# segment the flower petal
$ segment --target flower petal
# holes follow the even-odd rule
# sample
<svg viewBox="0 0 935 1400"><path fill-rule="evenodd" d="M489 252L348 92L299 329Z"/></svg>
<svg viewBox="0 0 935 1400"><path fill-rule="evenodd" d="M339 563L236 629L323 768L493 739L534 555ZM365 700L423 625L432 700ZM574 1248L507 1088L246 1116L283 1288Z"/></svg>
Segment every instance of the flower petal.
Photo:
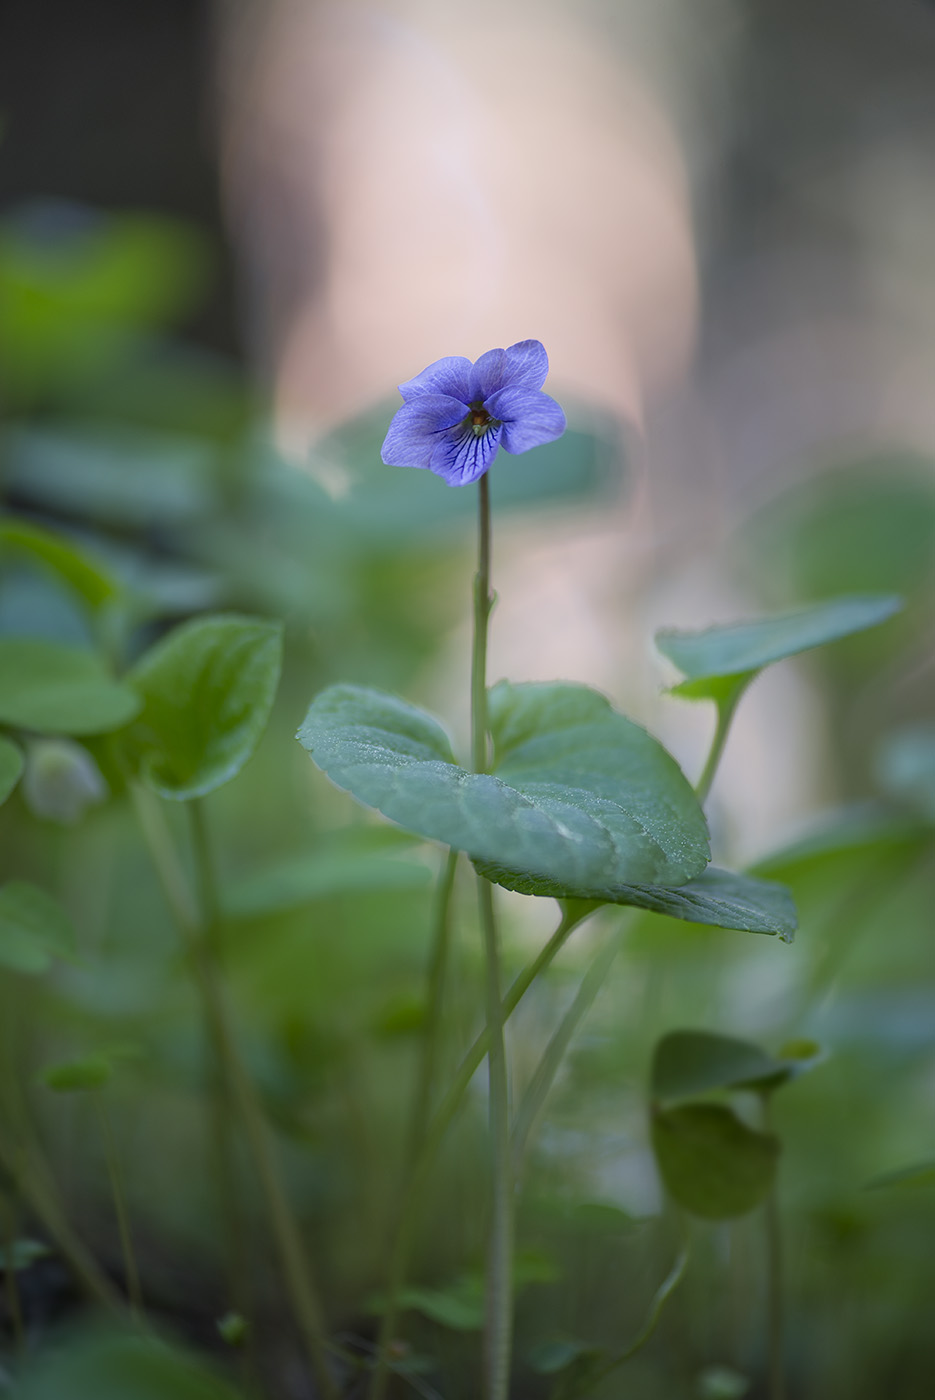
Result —
<svg viewBox="0 0 935 1400"><path fill-rule="evenodd" d="M429 394L439 394L454 397L466 405L471 401L469 393L470 385L471 362L464 356L452 356L437 360L413 378L398 386L403 399L407 401Z"/></svg>
<svg viewBox="0 0 935 1400"><path fill-rule="evenodd" d="M434 452L439 442L439 435L462 421L465 416L465 406L458 400L447 395L426 393L403 405L394 415L381 450L381 458L386 465L407 466L428 469Z"/></svg>
<svg viewBox="0 0 935 1400"><path fill-rule="evenodd" d="M471 370L469 388L469 403L486 401L487 397L503 387L505 383L506 351L501 348L488 351L475 362Z"/></svg>
<svg viewBox="0 0 935 1400"><path fill-rule="evenodd" d="M486 404L487 412L503 423L501 444L508 453L520 453L558 438L565 431L566 423L564 412L554 399L544 393L516 387L508 387L492 395Z"/></svg>
<svg viewBox="0 0 935 1400"><path fill-rule="evenodd" d="M430 465L432 472L442 477L452 486L467 485L479 479L490 467L498 450L501 430L499 426L489 428L481 435L476 435L471 424L459 427L444 435L434 451Z"/></svg>
<svg viewBox="0 0 935 1400"><path fill-rule="evenodd" d="M532 339L515 343L506 349L503 383L503 387L520 387L531 390L541 390L549 371L549 364L547 352L540 341Z"/></svg>

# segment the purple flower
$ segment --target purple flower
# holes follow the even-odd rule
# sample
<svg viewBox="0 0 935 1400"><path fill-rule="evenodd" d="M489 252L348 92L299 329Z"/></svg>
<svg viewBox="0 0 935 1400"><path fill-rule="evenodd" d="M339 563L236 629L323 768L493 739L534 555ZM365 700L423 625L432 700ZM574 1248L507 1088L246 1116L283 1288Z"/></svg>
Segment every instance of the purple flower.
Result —
<svg viewBox="0 0 935 1400"><path fill-rule="evenodd" d="M500 446L513 455L558 438L565 431L566 419L560 406L541 390L548 372L548 356L538 340L524 340L504 349L489 350L474 363L459 356L440 359L398 388L405 401L392 420L380 454L385 464L429 469L455 487L473 483L489 469Z"/></svg>

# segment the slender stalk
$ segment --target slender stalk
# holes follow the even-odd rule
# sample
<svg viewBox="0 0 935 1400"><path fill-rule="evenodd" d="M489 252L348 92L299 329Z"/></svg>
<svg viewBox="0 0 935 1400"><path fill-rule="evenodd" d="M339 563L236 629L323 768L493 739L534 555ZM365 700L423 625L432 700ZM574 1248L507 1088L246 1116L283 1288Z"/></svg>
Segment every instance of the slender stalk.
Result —
<svg viewBox="0 0 935 1400"><path fill-rule="evenodd" d="M143 1301L139 1274L131 1235L121 1174L108 1113L98 1094L93 1094L93 1099L99 1119L104 1147L106 1168L111 1188L117 1220L127 1284L127 1290L133 1316L139 1322L143 1317Z"/></svg>
<svg viewBox="0 0 935 1400"><path fill-rule="evenodd" d="M337 1389L327 1365L325 1336L321 1311L291 1207L281 1183L259 1100L237 1050L217 968L207 950L178 859L160 812L141 789L131 783L131 791L145 839L182 940L189 953L207 1030L217 1059L223 1063L262 1190L289 1293L319 1390L326 1400L337 1400Z"/></svg>
<svg viewBox="0 0 935 1400"><path fill-rule="evenodd" d="M784 1400L785 1390L783 1355L784 1351L783 1256L777 1186L775 1179L764 1206L767 1256L768 1367L770 1400ZM765 1092L762 1096L764 1130L771 1131L771 1095Z"/></svg>
<svg viewBox="0 0 935 1400"><path fill-rule="evenodd" d="M474 621L471 686L472 769L480 774L488 769L488 727L486 673L486 661L489 618L493 604L490 588L491 535L488 475L484 474L479 481L478 548L478 569L474 581Z"/></svg>
<svg viewBox="0 0 935 1400"><path fill-rule="evenodd" d="M703 770L695 789L699 803L704 804L708 796L722 756L734 714L740 699L746 688L746 684L738 684L726 697L717 700L717 722L710 750Z"/></svg>
<svg viewBox="0 0 935 1400"><path fill-rule="evenodd" d="M512 1330L513 1177L510 1146L508 1074L500 982L500 955L491 884L478 874L478 893L486 963L486 1014L492 1190L492 1213L487 1275L485 1338L486 1400L507 1400ZM474 631L471 686L472 741L472 768L477 773L487 772L489 762L486 664L488 625L493 602L490 591L490 511L488 475L484 473L479 482L478 545L478 569L474 584Z"/></svg>
<svg viewBox="0 0 935 1400"><path fill-rule="evenodd" d="M393 1338L398 1318L397 1298L402 1289L409 1263L417 1216L432 1167L441 1144L464 1099L468 1087L487 1054L490 1035L486 1026L462 1058L451 1083L428 1125L419 1155L412 1168L398 1223L390 1265L387 1298L377 1344L377 1354L370 1391L370 1400L381 1400L385 1393L389 1369L389 1345ZM503 1024L510 1017L535 979L551 962L585 915L566 912L556 930L540 952L515 979L503 1000L501 1017Z"/></svg>

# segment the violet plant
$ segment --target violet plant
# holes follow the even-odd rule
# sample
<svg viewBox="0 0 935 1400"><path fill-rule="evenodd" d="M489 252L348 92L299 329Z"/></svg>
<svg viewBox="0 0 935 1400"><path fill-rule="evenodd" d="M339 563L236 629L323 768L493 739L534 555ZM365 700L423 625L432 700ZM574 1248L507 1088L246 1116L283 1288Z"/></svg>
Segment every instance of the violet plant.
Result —
<svg viewBox="0 0 935 1400"><path fill-rule="evenodd" d="M431 716L394 696L357 686L335 685L314 699L298 737L320 768L340 787L403 827L449 847L439 889L430 992L432 1003L417 1102L412 1156L392 1256L369 1400L382 1400L387 1385L420 1198L441 1140L483 1058L488 1066L490 1222L484 1322L484 1394L487 1400L505 1400L510 1391L515 1193L524 1143L579 1021L598 991L618 945L613 939L601 951L549 1046L524 1098L512 1114L505 1025L521 998L578 925L602 905L615 904L709 925L792 938L797 919L789 892L774 883L713 868L702 803L710 790L738 700L764 665L884 621L900 604L890 596L840 598L784 617L692 634L662 632L656 643L685 676L675 693L716 704L717 722L708 760L694 790L663 746L589 687L571 684L486 684L487 635L494 597L491 591L490 469L501 447L515 453L552 440L564 431L564 412L542 389L548 370L546 351L529 339L471 362L459 356L441 359L399 387L404 402L392 421L381 451L384 463L431 470L453 486L478 485L478 566L474 579L470 766L459 765L442 726ZM732 1218L771 1198L777 1151L774 1137L748 1129L728 1108L653 1108L653 1141L664 1182L676 1204L709 1218ZM460 851L474 863L486 970L485 1027L432 1111L432 1088L455 857ZM504 994L494 891L497 886L560 903L561 922L538 956ZM582 1395L646 1341L688 1261L684 1246L635 1345L581 1368L573 1355L565 1394ZM772 1395L782 1396L778 1228L773 1211L771 1229ZM789 1073L782 1063L772 1071L780 1083Z"/></svg>

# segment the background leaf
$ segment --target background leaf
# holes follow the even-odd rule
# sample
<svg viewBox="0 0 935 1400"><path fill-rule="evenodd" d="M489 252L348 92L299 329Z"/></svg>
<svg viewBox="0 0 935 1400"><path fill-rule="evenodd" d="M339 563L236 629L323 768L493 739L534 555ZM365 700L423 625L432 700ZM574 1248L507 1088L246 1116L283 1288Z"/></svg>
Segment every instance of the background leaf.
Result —
<svg viewBox="0 0 935 1400"><path fill-rule="evenodd" d="M755 1044L734 1037L706 1031L676 1031L663 1036L656 1046L651 1069L651 1094L655 1100L673 1100L687 1098L713 1090L743 1087L768 1081L783 1070L783 1066Z"/></svg>
<svg viewBox="0 0 935 1400"><path fill-rule="evenodd" d="M503 682L491 692L491 726L495 742L495 774L473 775L455 764L446 734L432 717L403 701L365 688L337 685L319 695L310 708L298 738L333 781L405 827L482 859L508 863L510 868L554 878L574 893L605 881L684 881L700 871L708 859L705 822L690 787L673 760L647 733L611 709L605 697L584 687L558 684L513 686Z"/></svg>
<svg viewBox="0 0 935 1400"><path fill-rule="evenodd" d="M694 1215L711 1220L728 1219L745 1214L764 1201L773 1184L780 1148L776 1137L748 1128L729 1108L712 1104L692 1104L653 1112L651 1127L652 1145L663 1182L674 1200Z"/></svg>
<svg viewBox="0 0 935 1400"><path fill-rule="evenodd" d="M772 663L813 648L832 642L883 622L900 609L902 600L893 595L836 597L808 608L750 622L721 625L697 631L661 630L654 636L657 649L682 672L686 680L673 688L673 693L693 698L716 698L707 686L696 684L716 678L750 676Z"/></svg>
<svg viewBox="0 0 935 1400"><path fill-rule="evenodd" d="M0 637L0 722L42 733L85 735L107 732L123 726L140 710L139 698L128 686L111 678L103 664L92 651L36 638Z"/></svg>
<svg viewBox="0 0 935 1400"><path fill-rule="evenodd" d="M252 755L266 725L278 685L282 652L282 625L275 622L233 615L198 618L174 630L141 658L128 678L144 705L133 735L141 753L141 772L147 782L164 797L181 800L202 796L232 779Z"/></svg>
<svg viewBox="0 0 935 1400"><path fill-rule="evenodd" d="M20 881L10 881L0 889L0 965L22 973L42 973L49 967L54 957L70 960L74 955L76 943L74 930L67 914L55 899L34 885Z"/></svg>

